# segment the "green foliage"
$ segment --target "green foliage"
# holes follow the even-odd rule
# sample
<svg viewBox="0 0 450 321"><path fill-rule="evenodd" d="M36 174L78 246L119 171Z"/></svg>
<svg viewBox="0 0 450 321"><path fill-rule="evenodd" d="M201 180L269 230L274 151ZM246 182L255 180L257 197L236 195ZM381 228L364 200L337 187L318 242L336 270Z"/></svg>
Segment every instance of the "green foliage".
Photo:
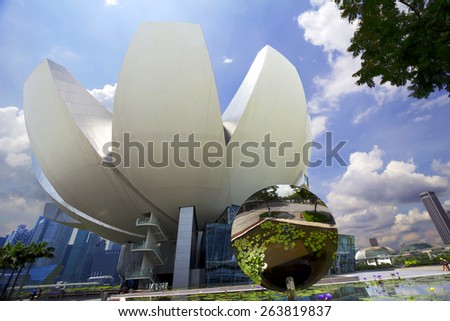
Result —
<svg viewBox="0 0 450 321"><path fill-rule="evenodd" d="M35 243L25 246L22 242L18 242L17 244L13 246L9 243L0 249L0 269L15 269L23 266L27 263L33 263L36 259L44 257L51 258L55 255L53 255L54 248L48 246L48 242Z"/></svg>
<svg viewBox="0 0 450 321"><path fill-rule="evenodd" d="M362 62L361 68L353 76L358 78L357 85L367 84L370 88L375 86L374 78L381 77L381 84L388 82L396 86L404 86L409 84L410 96L417 98L427 98L434 90L445 90L450 93L450 78L449 74L450 52L450 20L449 16L450 8L450 2L446 0L432 0L428 1L418 0L401 1L387 0L373 1L335 0L341 11L341 16L358 25L348 49L354 57L361 56Z"/></svg>
<svg viewBox="0 0 450 321"><path fill-rule="evenodd" d="M2 247L0 253L0 268L5 272L10 269L12 273L11 273L9 278L2 290L2 297L8 299L12 296L15 286L19 276L26 264L30 264L27 272L27 276L32 264L39 258L52 258L53 254L54 248L48 246L48 242L42 242L37 244L33 243L29 245L25 245L21 242L19 242L13 246L9 243ZM8 296L6 294L7 289L10 285L13 275L17 272L17 273Z"/></svg>
<svg viewBox="0 0 450 321"><path fill-rule="evenodd" d="M331 218L331 217L326 215L319 212L309 211L304 211L303 214L306 221L324 223L328 223L333 224L334 222Z"/></svg>
<svg viewBox="0 0 450 321"><path fill-rule="evenodd" d="M295 248L297 241L302 241L304 246L312 251L318 257L325 253L328 241L337 246L338 238L337 230L314 228L302 228L298 225L270 220L268 220L260 224L262 233L254 236L247 235L234 240L232 245L235 250L237 260L241 269L251 280L257 284L261 284L261 275L267 266L264 260L266 251L270 245L282 245L284 250L288 251ZM333 256L337 253L333 252Z"/></svg>
<svg viewBox="0 0 450 321"><path fill-rule="evenodd" d="M277 192L278 186L274 185L267 188L263 189L252 195L252 198L262 200L267 203L270 201L275 200L278 198Z"/></svg>
<svg viewBox="0 0 450 321"><path fill-rule="evenodd" d="M251 280L257 284L261 284L261 275L265 268L264 260L267 247L263 245L260 241L260 236L258 235L254 238L248 237L248 236L237 239L233 241L232 246L238 251L235 251L237 260L241 269Z"/></svg>
<svg viewBox="0 0 450 321"><path fill-rule="evenodd" d="M434 254L432 258L429 258L428 254L424 253L416 252L406 256L398 256L394 258L394 266L403 266L407 267L416 266L431 265L435 265L440 264L439 258L443 258L450 262L450 253L438 253Z"/></svg>
<svg viewBox="0 0 450 321"><path fill-rule="evenodd" d="M416 266L418 265L419 261L415 259L411 259L413 260L405 260L404 265L405 263L405 267Z"/></svg>

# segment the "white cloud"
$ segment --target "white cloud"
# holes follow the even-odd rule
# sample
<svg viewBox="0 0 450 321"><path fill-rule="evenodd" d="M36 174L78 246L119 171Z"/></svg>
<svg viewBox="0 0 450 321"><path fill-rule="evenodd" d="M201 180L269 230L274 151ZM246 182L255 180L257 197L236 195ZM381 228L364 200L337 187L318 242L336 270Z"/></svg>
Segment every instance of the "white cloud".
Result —
<svg viewBox="0 0 450 321"><path fill-rule="evenodd" d="M342 233L355 235L359 245L368 244L368 237L377 237L381 244L396 247L403 243L423 241L434 243L441 242L435 228L426 212L421 212L416 208L408 210L407 214L400 213L399 206L420 202L419 195L422 191L431 190L438 192L445 191L449 188L448 179L441 176L418 173L412 160L407 162L391 160L385 167L382 159L383 151L376 146L369 152L355 152L350 155L349 164L345 173L330 185L331 190L327 196L327 204L335 216L339 227ZM433 167L442 169L441 164L436 161Z"/></svg>
<svg viewBox="0 0 450 321"><path fill-rule="evenodd" d="M441 160L436 160L434 159L431 166L433 170L437 173L443 174L449 176L450 178L450 161L449 161L446 163L442 163Z"/></svg>
<svg viewBox="0 0 450 321"><path fill-rule="evenodd" d="M350 24L344 19L340 18L340 12L334 2L327 1L316 11L307 11L299 15L297 20L300 27L305 30L304 37L306 40L317 46L322 46L325 52L329 52L336 50L342 53L345 53L350 44L350 39L356 29L356 24ZM318 1L313 2L317 5L321 3Z"/></svg>
<svg viewBox="0 0 450 321"><path fill-rule="evenodd" d="M30 157L24 156L24 152L29 152L30 146L25 126L23 111L18 109L17 107L9 106L8 107L0 108L0 153L4 158L8 158L10 163L17 165L14 159L20 158L22 159L21 163L30 163Z"/></svg>
<svg viewBox="0 0 450 321"><path fill-rule="evenodd" d="M323 51L328 54L328 62L331 68L330 74L323 76L316 76L313 80L317 90L311 99L308 104L312 113L326 112L331 108L336 108L339 100L346 95L363 91L364 87L355 85L355 80L352 76L360 67L360 58L353 58L351 54L346 51L350 44L350 40L356 28L356 24L350 24L345 20L340 17L340 13L336 5L331 2L326 2L317 10L307 11L299 15L297 21L300 28L304 29L304 38L314 45L322 47ZM316 5L321 3L317 1Z"/></svg>
<svg viewBox="0 0 450 321"><path fill-rule="evenodd" d="M378 106L374 106L367 108L367 109L360 113L355 115L352 120L353 125L354 124L358 124L362 121L363 121L367 119L378 111L380 107Z"/></svg>
<svg viewBox="0 0 450 321"><path fill-rule="evenodd" d="M27 153L8 153L8 154L5 158L5 163L12 167L26 167L30 165L31 165L31 159L29 154Z"/></svg>
<svg viewBox="0 0 450 321"><path fill-rule="evenodd" d="M118 4L118 0L106 0L104 1L106 6L118 6L119 2Z"/></svg>
<svg viewBox="0 0 450 321"><path fill-rule="evenodd" d="M25 126L23 111L16 107L12 106L0 108L0 236L6 235L19 224L26 224L32 227L40 213L41 215L44 201L48 199L37 181L31 167L31 149Z"/></svg>
<svg viewBox="0 0 450 321"><path fill-rule="evenodd" d="M353 123L356 124L366 119L368 114L375 114L384 103L400 98L405 99L407 96L407 90L386 84L380 85L374 88L370 88L364 85L359 87L355 82L358 79L352 76L361 68L361 61L360 57L354 58L351 53L347 52L352 37L357 27L357 22L351 24L345 19L341 18L339 9L333 1L322 1L317 0L311 2L314 7L321 5L318 9L307 11L299 15L297 19L298 24L304 31L304 39L316 46L320 46L328 56L328 63L331 69L327 75L316 76L313 81L317 89L308 103L311 113L327 113L334 109L339 107L339 103L342 98L352 94L363 93L367 95L373 99L376 105L366 113L360 113L355 116Z"/></svg>
<svg viewBox="0 0 450 321"><path fill-rule="evenodd" d="M316 76L313 81L318 91L313 96L309 104L312 112L315 113L326 111L331 108L336 108L340 99L350 94L359 93L365 91L365 87L356 85L355 80L352 76L360 67L360 58L354 58L348 54L344 54L336 57L331 64L332 70L327 76Z"/></svg>
<svg viewBox="0 0 450 321"><path fill-rule="evenodd" d="M107 84L103 86L105 87L99 89L95 88L91 90L88 90L89 93L96 98L99 102L110 110L114 109L113 108L114 98L117 84L112 85L108 84Z"/></svg>
<svg viewBox="0 0 450 321"><path fill-rule="evenodd" d="M48 58L57 62L60 63L66 62L72 60L78 56L73 52L73 51L68 48L67 48L60 46L54 46L50 51L47 56Z"/></svg>
<svg viewBox="0 0 450 321"><path fill-rule="evenodd" d="M310 0L310 4L314 7L318 7L326 3L326 2L330 2L330 0Z"/></svg>
<svg viewBox="0 0 450 321"><path fill-rule="evenodd" d="M450 211L450 200L447 200L442 203L443 208L447 211Z"/></svg>
<svg viewBox="0 0 450 321"><path fill-rule="evenodd" d="M381 241L385 243L395 244L398 246L409 243L415 242L442 243L439 235L427 212L428 211L421 211L417 208L412 208L405 214L400 213L394 216L394 223L387 233L380 233Z"/></svg>
<svg viewBox="0 0 450 321"><path fill-rule="evenodd" d="M223 60L222 61L224 64L228 64L233 63L234 60L233 59L226 56L223 56Z"/></svg>
<svg viewBox="0 0 450 321"><path fill-rule="evenodd" d="M450 104L450 100L447 95L448 94L444 94L436 98L425 100L418 100L410 104L412 108L413 106L413 110L419 111L429 110L440 107L446 105Z"/></svg>
<svg viewBox="0 0 450 321"><path fill-rule="evenodd" d="M313 140L318 137L325 132L327 127L326 126L328 118L325 116L316 116L311 119L312 141Z"/></svg>
<svg viewBox="0 0 450 321"><path fill-rule="evenodd" d="M398 231L399 232L403 232L409 230L410 230L412 225L430 221L430 217L427 211L423 211L421 212L418 208L414 208L410 210L409 209L408 214L397 214L395 217L395 221L394 230Z"/></svg>
<svg viewBox="0 0 450 321"><path fill-rule="evenodd" d="M427 121L433 117L429 113L438 108L445 106L450 107L450 100L447 94L443 94L437 97L426 99L416 100L410 104L408 109L400 115L409 115L411 114L416 115L412 122L418 122Z"/></svg>
<svg viewBox="0 0 450 321"><path fill-rule="evenodd" d="M418 116L415 118L414 118L413 122L424 122L430 120L432 117L432 115L425 115L423 116Z"/></svg>
<svg viewBox="0 0 450 321"><path fill-rule="evenodd" d="M356 243L360 247L364 247L369 246L369 238L376 237L381 245L389 246L395 249L399 248L403 244L417 242L442 243L438 233L427 212L414 208L408 210L407 214L399 213L399 208L391 205L382 206L372 205L363 210L356 211L345 215L336 217L337 223L340 233L354 235L356 239Z"/></svg>
<svg viewBox="0 0 450 321"><path fill-rule="evenodd" d="M391 205L380 206L376 205L371 205L365 209L353 212L336 218L337 223L340 233L354 235L356 239L356 243L360 248L369 246L369 238L376 237L381 245L387 246L398 249L402 244L416 242L443 243L442 242L426 210L422 212L417 208L413 208L407 211L407 214L400 213L399 208Z"/></svg>
<svg viewBox="0 0 450 321"><path fill-rule="evenodd" d="M7 197L0 197L0 236L5 236L13 230L20 224L25 224L27 227L32 228L41 214L42 216L45 198L33 198L26 195L21 196L15 195L10 195Z"/></svg>
<svg viewBox="0 0 450 321"><path fill-rule="evenodd" d="M433 190L437 192L448 190L449 185L448 180L444 177L435 175L431 176L416 172L416 167L412 160L407 162L401 161L390 161L383 170L382 151L375 145L370 153L360 152L356 152L351 154L348 168L339 181L331 185L332 189L327 198L330 206L337 211L343 213L350 211L361 210L366 208L374 204L383 205L393 205L405 203L410 203L420 201L418 196L422 191Z"/></svg>

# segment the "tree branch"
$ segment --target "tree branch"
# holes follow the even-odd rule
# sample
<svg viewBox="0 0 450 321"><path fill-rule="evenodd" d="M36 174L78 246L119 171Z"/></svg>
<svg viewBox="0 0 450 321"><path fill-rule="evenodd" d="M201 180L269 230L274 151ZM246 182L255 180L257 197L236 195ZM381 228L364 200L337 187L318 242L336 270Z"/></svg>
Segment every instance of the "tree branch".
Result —
<svg viewBox="0 0 450 321"><path fill-rule="evenodd" d="M406 6L416 14L419 19L421 19L421 16L419 12L407 2L404 0L400 0L398 1Z"/></svg>

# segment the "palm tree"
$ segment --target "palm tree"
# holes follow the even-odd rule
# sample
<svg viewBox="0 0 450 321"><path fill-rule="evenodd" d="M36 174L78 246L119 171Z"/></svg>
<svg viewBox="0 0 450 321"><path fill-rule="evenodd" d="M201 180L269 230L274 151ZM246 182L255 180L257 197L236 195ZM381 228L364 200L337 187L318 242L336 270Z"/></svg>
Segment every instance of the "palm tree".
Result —
<svg viewBox="0 0 450 321"><path fill-rule="evenodd" d="M5 285L3 289L1 297L2 299L6 299L6 295L7 289L9 286L13 276L16 270L20 265L23 259L25 252L25 248L23 244L19 241L16 245L12 246L11 245L6 249L7 269L11 269L11 273L6 284Z"/></svg>
<svg viewBox="0 0 450 321"><path fill-rule="evenodd" d="M0 282L2 280L5 274L9 269L11 267L12 261L11 257L10 256L10 252L12 247L10 243L7 243L4 247L0 248L0 269L2 270L2 274L0 278Z"/></svg>
<svg viewBox="0 0 450 321"><path fill-rule="evenodd" d="M18 250L18 255L16 259L15 267L19 269L12 284L11 289L7 297L8 301L11 298L14 291L15 286L22 271L28 261L32 259L33 255L33 254L30 250L30 246L22 246L22 248Z"/></svg>
<svg viewBox="0 0 450 321"><path fill-rule="evenodd" d="M48 247L48 243L46 242L41 242L37 244L35 243L31 243L30 246L30 253L32 253L32 255L28 261L28 266L27 271L22 281L18 292L20 293L28 278L31 269L36 260L40 258L53 258L54 256L53 252L55 248L51 247Z"/></svg>

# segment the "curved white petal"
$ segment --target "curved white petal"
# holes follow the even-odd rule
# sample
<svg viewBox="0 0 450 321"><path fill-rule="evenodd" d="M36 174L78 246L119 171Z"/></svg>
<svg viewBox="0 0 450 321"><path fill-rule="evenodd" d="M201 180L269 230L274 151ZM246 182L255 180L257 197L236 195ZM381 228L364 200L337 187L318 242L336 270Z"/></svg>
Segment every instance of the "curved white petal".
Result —
<svg viewBox="0 0 450 321"><path fill-rule="evenodd" d="M225 143L216 86L205 42L199 25L180 23L160 23L142 24L137 31L126 53L117 85L113 117L113 140L121 143L119 153L122 157L122 163L117 167L130 183L166 214L177 220L179 207L184 206L195 205L199 225L221 213L229 203L228 184L224 164L215 168L205 165L203 146L210 141L223 150ZM180 148L180 159L186 166L180 167L171 144L175 141L178 133L180 141L187 141L191 133L197 147L190 152L185 148ZM162 144L168 144L168 165L160 168L150 163L149 159L159 162L163 159ZM140 144L145 148L144 152L125 143L127 133L133 145ZM195 157L193 162L188 163L188 153ZM130 160L130 167L123 163ZM139 154L143 163L139 166ZM153 147L149 146L148 142L153 143Z"/></svg>
<svg viewBox="0 0 450 321"><path fill-rule="evenodd" d="M271 185L284 184L293 184L305 173L308 157L302 155L304 144L310 140L309 128L307 122L306 101L301 81L296 69L286 58L270 46L266 46L258 54L248 73L238 91L223 115L224 126L229 138L228 145L237 144L242 148L244 143L259 144L254 148L247 148L255 156L249 157L235 148L232 152L233 165L229 172L230 176L231 198L233 204L241 204L251 195L261 189ZM257 166L243 167L251 162L256 158L260 159ZM299 163L294 166L297 155L301 157Z"/></svg>
<svg viewBox="0 0 450 321"><path fill-rule="evenodd" d="M36 68L27 80L24 87L24 106L26 126L32 147L39 165L50 183L64 201L83 213L88 213L96 220L131 232L142 233L136 229L134 219L143 213L151 211L150 207L126 186L116 176L111 169L101 167L102 158L99 152L100 145L106 138L107 130L111 128L109 112L104 108L80 86L76 82L64 68L46 59Z"/></svg>

